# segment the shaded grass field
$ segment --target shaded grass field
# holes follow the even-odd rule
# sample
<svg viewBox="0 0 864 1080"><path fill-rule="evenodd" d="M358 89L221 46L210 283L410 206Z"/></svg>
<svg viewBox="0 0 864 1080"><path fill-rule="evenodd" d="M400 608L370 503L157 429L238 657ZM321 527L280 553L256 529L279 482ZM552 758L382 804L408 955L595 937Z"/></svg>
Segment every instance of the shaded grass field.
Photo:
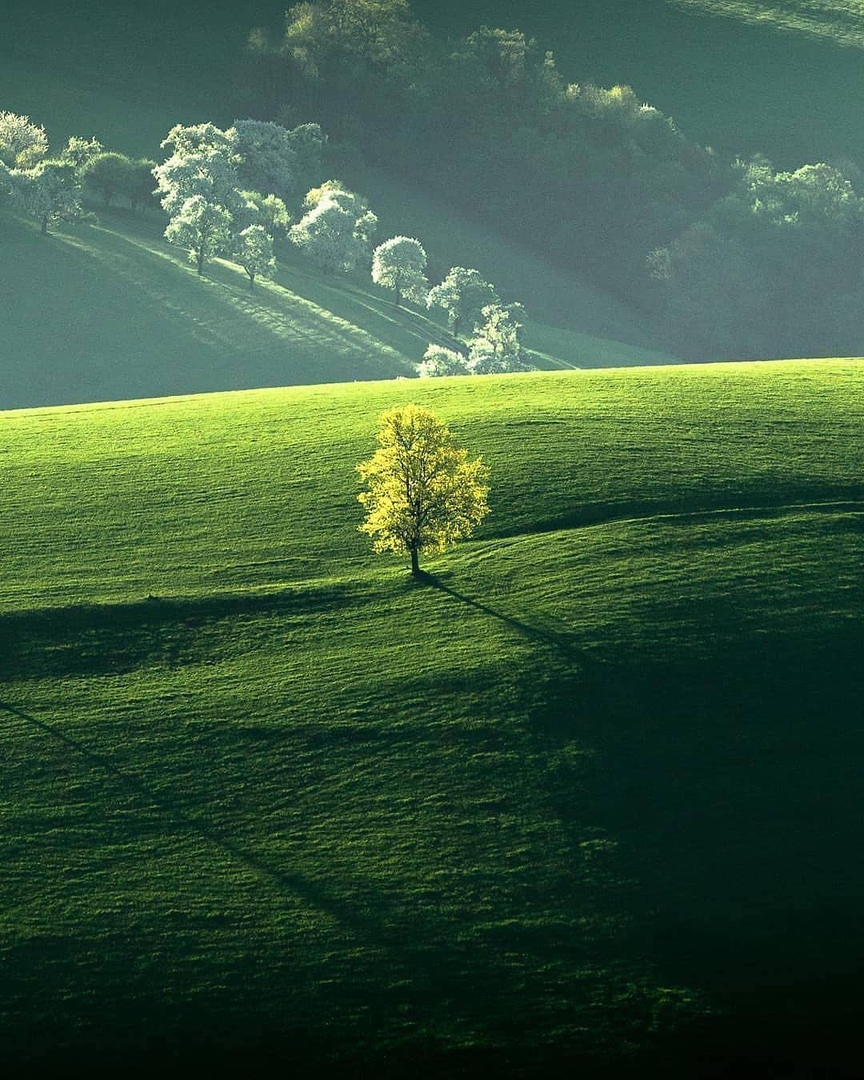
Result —
<svg viewBox="0 0 864 1080"><path fill-rule="evenodd" d="M849 158L864 161L864 140L857 119L864 107L861 7L853 0L585 0L526 5L522 0L475 0L469 5L451 0L413 0L412 10L438 34L465 34L483 24L521 28L544 49L553 49L562 72L569 81L632 85L641 98L672 116L690 137L730 154L763 152L781 168L795 168L806 162ZM48 125L53 142L62 143L70 134L94 134L125 152L155 156L157 144L173 123L212 120L223 125L247 110L236 61L251 26L264 25L277 32L286 9L282 0L253 0L239 7L210 7L207 20L196 18L194 6L163 3L143 9L113 4L69 4L60 9L44 0L10 0L4 13L7 32L0 46L0 98L8 108L33 114Z"/></svg>
<svg viewBox="0 0 864 1080"><path fill-rule="evenodd" d="M43 239L35 224L6 214L2 218L6 255L4 282L4 364L0 376L0 396L7 406L14 407L302 383L377 378L413 374L411 363L398 349L408 341L420 358L425 344L401 332L401 325L364 309L365 328L278 283L260 282L253 292L240 268L214 263L203 280L186 261L185 252L162 241L158 219L140 221L134 214L104 214L101 225L69 227ZM331 287L325 301L339 292Z"/></svg>
<svg viewBox="0 0 864 1080"><path fill-rule="evenodd" d="M524 303L528 333L540 340L555 335L555 344L548 352L586 366L604 366L613 357L639 357L643 363L652 363L661 355L667 363L675 358L659 352L659 345L640 323L639 317L621 301L589 283L587 265L582 276L563 270L514 242L498 236L489 223L483 224L416 186L369 168L356 168L355 188L367 195L379 218L378 236L409 235L421 240L429 257L430 280L441 281L452 265L473 267L496 286L504 300Z"/></svg>
<svg viewBox="0 0 864 1080"><path fill-rule="evenodd" d="M6 1061L155 1063L170 1055L232 1068L252 1055L374 1074L553 1075L577 1067L612 1071L653 1042L671 1074L687 1075L695 1056L851 1068L859 993L846 978L864 952L852 915L861 892L860 704L864 585L861 575L863 367L840 361L714 366L298 388L0 414L0 446L6 479L0 534L0 698L4 731L0 1012ZM432 406L492 469L492 513L475 540L427 563L428 585L414 586L397 562L371 556L360 533L355 463L372 450L377 412L405 399Z"/></svg>
<svg viewBox="0 0 864 1080"><path fill-rule="evenodd" d="M412 376L430 341L454 346L442 320L431 319L426 311L396 306L386 290L378 290L358 272L353 279L320 273L283 243L275 282L259 280L253 291L240 267L221 261L211 262L202 280L180 250L163 240L160 215L101 210L98 224L58 228L48 237L40 237L37 223L6 213L0 215L6 257L0 275L4 335L0 401L9 408L300 384ZM638 342L630 345L528 320L526 344L539 368L665 362L670 358L645 346L623 309L576 282L569 292L561 275L559 298L571 297L573 322L584 322L599 332L617 329ZM514 281L516 258L509 252L506 269Z"/></svg>

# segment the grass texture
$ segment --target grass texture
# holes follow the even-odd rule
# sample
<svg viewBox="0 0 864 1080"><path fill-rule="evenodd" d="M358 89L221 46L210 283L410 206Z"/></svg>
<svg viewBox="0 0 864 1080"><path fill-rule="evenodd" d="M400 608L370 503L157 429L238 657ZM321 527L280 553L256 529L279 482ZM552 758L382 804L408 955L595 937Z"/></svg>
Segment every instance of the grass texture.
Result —
<svg viewBox="0 0 864 1080"><path fill-rule="evenodd" d="M503 1075L551 1075L564 1062L620 1063L700 1016L702 1038L730 1047L729 1023L748 1048L798 1056L809 1025L839 1024L822 1068L843 1054L843 1018L861 1002L848 979L864 950L853 912L861 889L860 652L864 637L862 442L864 368L844 360L318 386L0 413L4 498L0 512L0 721L3 727L0 910L0 1053L8 1064L146 1063L171 1057L226 1066L269 1052L310 1066L466 1076L492 1064ZM492 470L492 514L474 540L427 562L428 583L415 586L398 560L372 556L360 533L355 463L372 452L377 413L407 399L433 408Z"/></svg>

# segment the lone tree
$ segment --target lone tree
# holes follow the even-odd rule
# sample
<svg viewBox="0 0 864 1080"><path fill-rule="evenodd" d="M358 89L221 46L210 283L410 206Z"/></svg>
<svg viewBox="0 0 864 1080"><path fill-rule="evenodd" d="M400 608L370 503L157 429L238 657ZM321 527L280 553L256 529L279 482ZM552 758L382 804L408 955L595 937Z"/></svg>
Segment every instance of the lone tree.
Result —
<svg viewBox="0 0 864 1080"><path fill-rule="evenodd" d="M377 437L379 448L372 457L356 466L367 488L358 497L368 513L359 530L372 537L375 551L410 555L412 576L420 577L419 556L421 551L432 548L442 551L459 539L470 535L488 512L488 470L479 457L469 461L467 451L457 446L449 430L430 410L411 404L389 410L381 415Z"/></svg>

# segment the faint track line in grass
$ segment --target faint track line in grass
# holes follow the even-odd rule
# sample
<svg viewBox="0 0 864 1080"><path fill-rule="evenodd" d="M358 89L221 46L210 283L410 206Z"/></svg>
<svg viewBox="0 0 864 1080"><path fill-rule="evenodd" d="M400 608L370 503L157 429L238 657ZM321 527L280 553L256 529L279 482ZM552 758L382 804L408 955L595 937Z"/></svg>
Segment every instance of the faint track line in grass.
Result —
<svg viewBox="0 0 864 1080"><path fill-rule="evenodd" d="M196 833L206 842L217 847L237 862L241 863L258 876L297 896L309 906L323 912L351 929L367 931L376 927L371 920L363 920L354 912L348 911L345 906L335 901L312 883L270 865L262 859L241 848L229 837L178 809L162 797L155 794L140 779L118 767L109 757L96 751L44 721L4 701L0 701L0 711L16 717L54 739L120 783L123 787L146 800L149 807L154 808L163 813L172 826Z"/></svg>
<svg viewBox="0 0 864 1080"><path fill-rule="evenodd" d="M452 935L452 922L447 921L448 908L439 902L437 909L414 910L407 923L400 906L394 906L387 892L365 877L348 899L333 895L315 882L275 867L263 858L240 847L230 836L175 807L168 799L153 792L140 778L117 766L111 758L7 701L0 700L0 710L56 741L119 784L127 792L143 800L147 809L161 814L172 829L192 833L282 892L291 894L309 908L321 913L358 939L362 947L386 953L388 968L403 983L408 976L422 998L430 994L439 999L471 994L479 982L487 991L477 997L482 1012L490 995L500 991L502 984L498 955L475 950L470 939ZM430 945L438 939L441 944L436 948ZM375 987L374 992L382 993L382 987Z"/></svg>

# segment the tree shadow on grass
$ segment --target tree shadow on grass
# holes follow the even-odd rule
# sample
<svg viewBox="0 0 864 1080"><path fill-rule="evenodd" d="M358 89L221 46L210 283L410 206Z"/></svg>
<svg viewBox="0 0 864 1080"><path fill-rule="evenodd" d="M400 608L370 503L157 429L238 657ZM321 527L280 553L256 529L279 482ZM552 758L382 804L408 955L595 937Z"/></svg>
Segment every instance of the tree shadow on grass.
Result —
<svg viewBox="0 0 864 1080"><path fill-rule="evenodd" d="M360 918L359 912L346 910L344 906L333 901L323 890L297 875L293 875L271 865L248 851L241 848L225 833L184 812L153 791L142 781L119 767L107 756L91 749L82 742L40 719L4 701L0 701L0 710L24 721L33 728L49 736L116 781L128 793L141 798L162 814L173 829L197 833L202 839L216 847L260 877L298 896L306 903L354 929L370 930L373 924Z"/></svg>
<svg viewBox="0 0 864 1080"><path fill-rule="evenodd" d="M620 843L624 864L634 883L632 915L644 937L643 946L660 973L674 985L700 987L716 997L722 1011L669 1043L687 1080L696 1060L711 1056L726 1076L750 1075L750 1065L822 1069L840 1077L853 1061L864 1068L857 1032L862 996L850 970L859 971L864 939L855 918L864 886L864 872L853 854L864 844L860 768L864 753L860 724L864 631L852 621L815 632L799 624L778 625L770 635L736 637L731 629L700 655L700 633L707 641L717 625L694 627L694 650L625 654L613 665L589 660L567 635L531 626L426 574L423 581L574 663L558 664L545 708L531 716L552 744L584 740L599 751L598 767L551 785L549 794L565 827L585 820L586 805Z"/></svg>
<svg viewBox="0 0 864 1080"><path fill-rule="evenodd" d="M534 626L505 613L476 598L470 597L447 584L440 578L430 573L421 570L417 578L421 583L430 586L478 611L495 619L516 631L523 636L541 645L550 646L569 661L578 665L580 669L596 666L596 662L574 643L572 636L548 629Z"/></svg>
<svg viewBox="0 0 864 1080"><path fill-rule="evenodd" d="M197 597L151 597L135 602L108 604L80 604L0 615L0 681L79 675L121 674L158 662L174 666L198 660L207 649L207 637L214 625L241 617L275 617L285 621L340 610L357 602L356 591L342 582L313 587L285 589L271 592L234 594L226 593Z"/></svg>

